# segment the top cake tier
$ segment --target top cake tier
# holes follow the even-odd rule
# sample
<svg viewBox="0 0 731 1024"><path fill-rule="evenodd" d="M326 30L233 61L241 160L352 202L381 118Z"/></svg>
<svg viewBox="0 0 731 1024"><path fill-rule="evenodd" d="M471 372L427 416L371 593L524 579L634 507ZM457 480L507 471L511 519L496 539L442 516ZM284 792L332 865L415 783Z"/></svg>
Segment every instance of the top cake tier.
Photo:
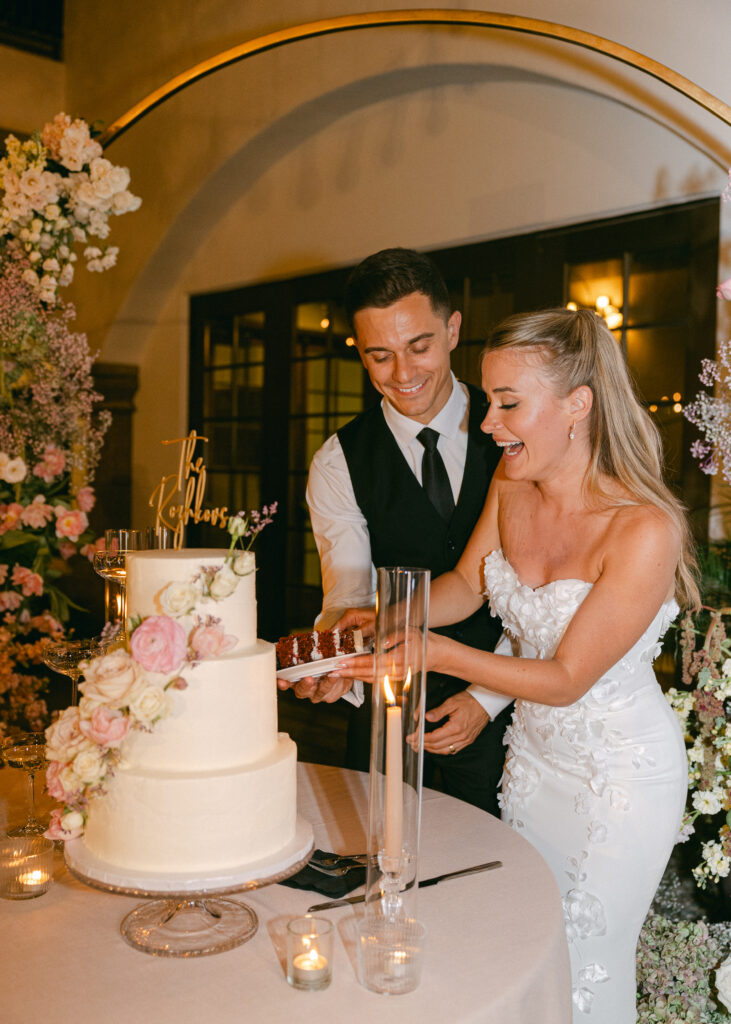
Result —
<svg viewBox="0 0 731 1024"><path fill-rule="evenodd" d="M210 617L220 620L226 634L237 639L232 651L250 647L256 643L256 611L254 555L248 555L252 570L243 575L237 575L226 561L227 549L184 549L178 550L129 551L126 558L127 618L167 615L182 621L186 628L198 620L205 621Z"/></svg>

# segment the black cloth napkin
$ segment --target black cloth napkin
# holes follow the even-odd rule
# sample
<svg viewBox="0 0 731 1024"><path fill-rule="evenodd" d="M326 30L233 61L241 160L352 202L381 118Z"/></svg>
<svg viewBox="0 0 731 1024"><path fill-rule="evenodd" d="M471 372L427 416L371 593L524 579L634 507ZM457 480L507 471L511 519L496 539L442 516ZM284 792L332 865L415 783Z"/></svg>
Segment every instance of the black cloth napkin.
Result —
<svg viewBox="0 0 731 1024"><path fill-rule="evenodd" d="M354 866L345 874L339 876L327 875L307 865L296 874L279 884L295 888L313 891L328 897L337 899L342 897L365 883L366 873L366 867ZM312 857L337 856L320 850L315 850Z"/></svg>

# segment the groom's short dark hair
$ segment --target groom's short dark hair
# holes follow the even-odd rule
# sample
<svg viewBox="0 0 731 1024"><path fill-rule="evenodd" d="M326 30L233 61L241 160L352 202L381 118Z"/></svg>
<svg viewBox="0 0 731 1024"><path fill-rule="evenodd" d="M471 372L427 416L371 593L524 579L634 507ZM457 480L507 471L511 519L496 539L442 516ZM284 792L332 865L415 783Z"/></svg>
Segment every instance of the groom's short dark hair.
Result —
<svg viewBox="0 0 731 1024"><path fill-rule="evenodd" d="M429 257L413 250L402 248L388 248L380 251L364 259L349 275L345 289L345 309L349 324L353 329L356 312L368 307L385 308L413 293L421 293L427 296L435 313L447 320L452 312L448 289L439 270Z"/></svg>

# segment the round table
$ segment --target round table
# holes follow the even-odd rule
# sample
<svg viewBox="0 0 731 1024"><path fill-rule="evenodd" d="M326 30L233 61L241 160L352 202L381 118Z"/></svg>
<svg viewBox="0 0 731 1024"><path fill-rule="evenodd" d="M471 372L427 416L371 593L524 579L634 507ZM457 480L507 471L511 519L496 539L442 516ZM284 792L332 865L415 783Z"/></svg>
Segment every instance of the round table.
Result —
<svg viewBox="0 0 731 1024"><path fill-rule="evenodd" d="M287 921L326 899L317 893L276 885L236 896L256 910L260 924L255 938L223 954L191 959L155 958L128 947L119 933L119 922L141 900L97 891L72 878L58 853L53 886L45 896L27 901L0 901L0 960L4 981L0 998L2 1024L70 1024L202 1024L291 1024L298 1022L357 1024L408 1022L448 1024L569 1024L571 1017L569 962L558 887L546 864L530 844L493 817L461 801L427 789L423 796L420 878L497 859L504 863L501 869L442 882L418 892L418 917L427 927L423 975L419 989L406 995L386 997L369 992L358 983L354 929L360 907L332 908L326 912L336 929L332 985L320 993L299 992L286 984L284 969L284 935ZM316 847L344 853L366 850L368 776L328 766L298 765L298 810L313 825ZM0 771L0 828L24 818L24 777L20 771L6 767Z"/></svg>

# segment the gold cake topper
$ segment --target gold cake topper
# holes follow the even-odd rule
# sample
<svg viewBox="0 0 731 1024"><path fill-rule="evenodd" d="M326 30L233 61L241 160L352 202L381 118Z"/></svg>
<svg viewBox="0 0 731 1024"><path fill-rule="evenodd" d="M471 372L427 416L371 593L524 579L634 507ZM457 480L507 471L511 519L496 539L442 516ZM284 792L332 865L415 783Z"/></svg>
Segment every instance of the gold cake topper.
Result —
<svg viewBox="0 0 731 1024"><path fill-rule="evenodd" d="M209 440L192 429L187 437L162 441L163 445L181 445L177 472L163 476L150 497L148 504L155 509L155 528L166 527L174 532L174 548L182 548L184 529L188 522L208 522L226 530L229 516L227 507L203 508L203 499L206 483L206 468L202 456L194 457L197 442Z"/></svg>

